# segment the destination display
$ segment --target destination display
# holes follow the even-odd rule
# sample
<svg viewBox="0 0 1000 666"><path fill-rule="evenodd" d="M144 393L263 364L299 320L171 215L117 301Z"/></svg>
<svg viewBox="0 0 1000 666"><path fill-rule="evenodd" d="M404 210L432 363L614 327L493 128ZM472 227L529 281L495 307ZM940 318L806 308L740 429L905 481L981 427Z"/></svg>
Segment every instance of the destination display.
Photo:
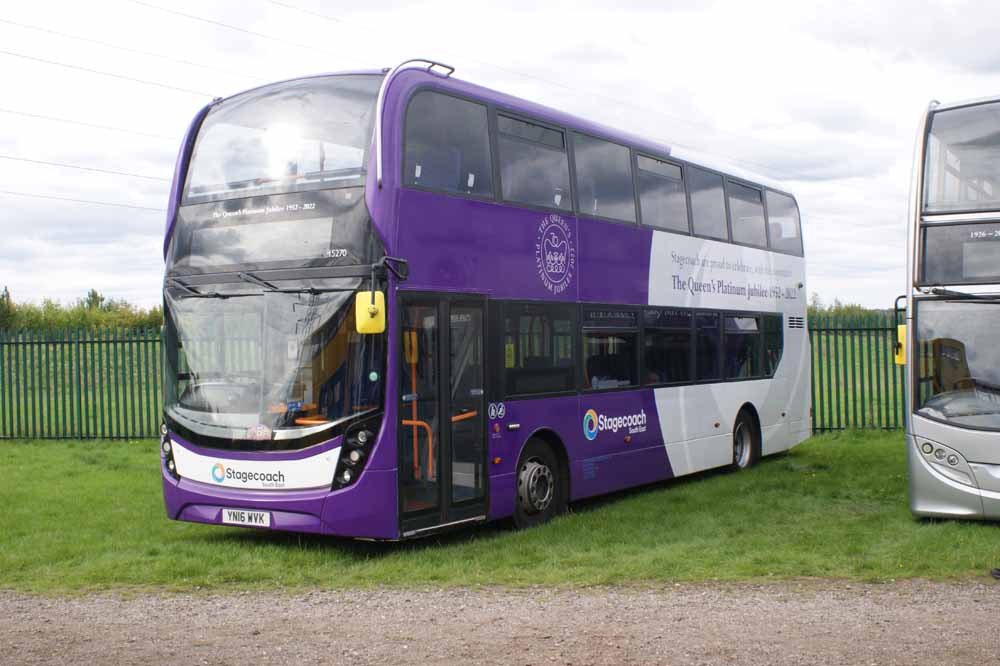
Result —
<svg viewBox="0 0 1000 666"><path fill-rule="evenodd" d="M923 284L946 285L969 283L1000 282L1000 222L940 226L925 225L923 229L924 246L920 255L922 262L922 280Z"/></svg>
<svg viewBox="0 0 1000 666"><path fill-rule="evenodd" d="M170 273L179 275L240 269L366 264L373 255L373 242L362 188L340 189L234 199L181 207L168 261Z"/></svg>

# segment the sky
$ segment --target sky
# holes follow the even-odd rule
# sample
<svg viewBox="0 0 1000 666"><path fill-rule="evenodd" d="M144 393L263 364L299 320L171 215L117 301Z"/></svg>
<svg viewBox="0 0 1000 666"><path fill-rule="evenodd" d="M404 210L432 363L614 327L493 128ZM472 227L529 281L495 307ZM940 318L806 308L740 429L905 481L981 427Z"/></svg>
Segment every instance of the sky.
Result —
<svg viewBox="0 0 1000 666"><path fill-rule="evenodd" d="M432 58L455 66L457 77L700 153L776 180L796 195L802 211L808 270L807 289L824 299L886 308L904 289L906 208L916 127L930 99L949 101L1000 94L1000 2L829 1L760 2L619 0L615 2L406 2L374 0L347 3L312 0L100 0L84 3L37 0L0 6L0 286L7 285L16 301L74 300L92 289L148 307L160 302L162 242L170 180L181 137L194 114L211 99L271 81L328 71L391 66L410 57Z"/></svg>

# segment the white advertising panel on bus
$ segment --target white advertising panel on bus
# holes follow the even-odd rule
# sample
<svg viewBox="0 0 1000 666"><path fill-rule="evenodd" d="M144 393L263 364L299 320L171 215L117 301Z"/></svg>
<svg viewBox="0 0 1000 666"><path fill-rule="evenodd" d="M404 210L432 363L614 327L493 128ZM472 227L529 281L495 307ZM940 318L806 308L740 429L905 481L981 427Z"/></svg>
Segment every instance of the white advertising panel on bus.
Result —
<svg viewBox="0 0 1000 666"><path fill-rule="evenodd" d="M804 261L799 257L725 243L661 232L653 232L650 265L649 301L651 305L757 311L781 311L805 298L801 285L804 281Z"/></svg>

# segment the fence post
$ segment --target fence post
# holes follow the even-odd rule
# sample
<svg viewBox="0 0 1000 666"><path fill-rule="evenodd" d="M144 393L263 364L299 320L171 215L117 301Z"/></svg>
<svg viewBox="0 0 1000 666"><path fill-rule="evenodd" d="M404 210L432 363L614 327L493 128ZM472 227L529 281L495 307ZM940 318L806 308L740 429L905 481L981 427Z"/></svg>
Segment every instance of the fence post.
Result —
<svg viewBox="0 0 1000 666"><path fill-rule="evenodd" d="M8 436L7 421L7 394L9 390L9 384L4 381L8 364L6 359L7 351L7 333L2 329L0 329L0 439L4 439Z"/></svg>
<svg viewBox="0 0 1000 666"><path fill-rule="evenodd" d="M814 359L817 358L816 353L816 345L814 333L815 324L807 312L806 323L807 333L810 346L810 354L808 360L810 372L811 404L810 414L812 415L812 431L816 433L817 415L816 409L817 403L817 392L816 369Z"/></svg>
<svg viewBox="0 0 1000 666"><path fill-rule="evenodd" d="M152 361L154 356L151 352L153 341L152 329L147 327L144 334L144 357L146 361L145 386L146 392L146 404L147 408L146 425L148 436L156 437L157 425L155 417L155 410L153 405L154 393L153 389L155 374L155 367Z"/></svg>
<svg viewBox="0 0 1000 666"><path fill-rule="evenodd" d="M54 389L52 377L52 348L51 331L47 329L44 333L44 358L43 373L45 388L44 392L45 408L45 437L53 437L54 420L53 407L53 391Z"/></svg>

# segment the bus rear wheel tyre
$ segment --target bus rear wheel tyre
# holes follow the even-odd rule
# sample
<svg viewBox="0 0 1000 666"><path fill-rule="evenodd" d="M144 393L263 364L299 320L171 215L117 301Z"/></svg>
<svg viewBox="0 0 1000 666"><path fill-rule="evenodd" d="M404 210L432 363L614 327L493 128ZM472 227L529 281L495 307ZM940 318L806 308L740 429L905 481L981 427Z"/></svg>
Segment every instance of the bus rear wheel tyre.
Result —
<svg viewBox="0 0 1000 666"><path fill-rule="evenodd" d="M541 524L564 512L567 505L566 479L558 459L552 449L546 442L533 438L526 445L518 462L515 479L517 494L513 520L516 527L522 529Z"/></svg>
<svg viewBox="0 0 1000 666"><path fill-rule="evenodd" d="M743 470L753 466L760 459L760 435L754 419L746 409L738 414L733 430L733 453L731 469L735 471Z"/></svg>

